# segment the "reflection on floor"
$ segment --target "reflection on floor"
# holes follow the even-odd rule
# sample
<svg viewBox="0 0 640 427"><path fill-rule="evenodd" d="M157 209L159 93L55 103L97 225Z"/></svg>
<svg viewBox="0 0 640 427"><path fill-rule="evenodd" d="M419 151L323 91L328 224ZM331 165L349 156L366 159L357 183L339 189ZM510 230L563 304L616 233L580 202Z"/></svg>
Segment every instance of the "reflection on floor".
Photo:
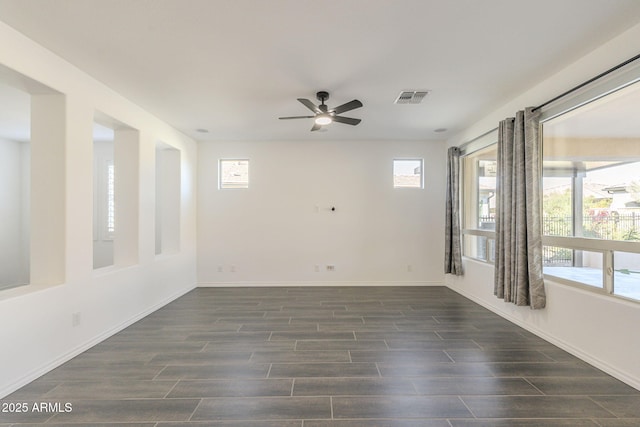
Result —
<svg viewBox="0 0 640 427"><path fill-rule="evenodd" d="M397 427L640 426L640 392L628 386L444 287L284 287L280 288L200 288L193 291L2 400L3 408L26 404L27 412L0 412L0 425L92 426L165 427L191 426L238 427ZM44 403L46 411L33 410Z"/></svg>

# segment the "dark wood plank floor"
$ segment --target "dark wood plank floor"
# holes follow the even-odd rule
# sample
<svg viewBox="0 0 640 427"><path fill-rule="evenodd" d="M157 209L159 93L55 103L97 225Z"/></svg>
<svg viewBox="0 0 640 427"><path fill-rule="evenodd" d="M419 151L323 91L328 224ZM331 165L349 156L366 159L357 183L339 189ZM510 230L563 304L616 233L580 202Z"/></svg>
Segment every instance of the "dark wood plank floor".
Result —
<svg viewBox="0 0 640 427"><path fill-rule="evenodd" d="M23 403L30 409L25 413L0 412L0 425L171 427L188 426L239 427L397 427L640 426L640 392L611 377L444 287L284 287L280 288L201 288L193 291L2 400L2 404Z"/></svg>

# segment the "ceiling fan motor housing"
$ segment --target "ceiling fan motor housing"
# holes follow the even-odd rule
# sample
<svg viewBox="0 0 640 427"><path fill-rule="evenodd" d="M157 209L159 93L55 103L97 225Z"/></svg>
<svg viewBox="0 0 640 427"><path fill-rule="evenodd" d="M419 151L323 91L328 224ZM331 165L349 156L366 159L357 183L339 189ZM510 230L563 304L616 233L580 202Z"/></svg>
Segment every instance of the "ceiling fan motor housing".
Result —
<svg viewBox="0 0 640 427"><path fill-rule="evenodd" d="M318 91L316 95L317 99L323 103L327 100L329 99L329 93L326 91Z"/></svg>

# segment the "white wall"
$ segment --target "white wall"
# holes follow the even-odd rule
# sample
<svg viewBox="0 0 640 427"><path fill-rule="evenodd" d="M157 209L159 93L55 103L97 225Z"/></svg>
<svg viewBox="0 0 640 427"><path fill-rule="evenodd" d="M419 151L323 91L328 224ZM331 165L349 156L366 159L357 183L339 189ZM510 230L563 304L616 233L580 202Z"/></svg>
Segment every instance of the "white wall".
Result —
<svg viewBox="0 0 640 427"><path fill-rule="evenodd" d="M461 277L447 276L446 282L449 287L533 332L640 390L640 342L637 338L637 327L640 323L640 304L598 294L546 280L547 306L544 310L533 311L528 308L507 304L493 296L493 266L470 260L464 260L465 275ZM477 123L449 141L449 145L458 145L482 134L497 126L499 121L530 105L537 105L637 54L640 49L640 24L584 57L569 67L542 82L501 107L489 113Z"/></svg>
<svg viewBox="0 0 640 427"><path fill-rule="evenodd" d="M156 240L155 245L155 254L169 254L179 251L180 247L180 211L179 207L181 180L180 177L180 151L163 144L159 144L156 148L156 192L155 219L156 223L155 234Z"/></svg>
<svg viewBox="0 0 640 427"><path fill-rule="evenodd" d="M28 248L28 225L25 219L25 208L28 208L28 199L29 193L24 191L24 187L28 180L29 169L25 163L29 159L28 143L0 139L0 218L3 218L0 222L0 288L28 283L29 277L28 267L29 263Z"/></svg>
<svg viewBox="0 0 640 427"><path fill-rule="evenodd" d="M0 63L15 72L46 85L63 95L51 95L51 101L44 100L48 95L34 95L38 118L47 117L55 128L56 144L49 148L59 151L49 158L57 169L47 170L46 157L38 167L38 179L44 184L49 173L56 176L49 194L63 194L54 213L61 224L61 237L53 246L63 252L51 267L43 264L36 283L0 292L0 397L6 395L143 316L195 287L196 283L195 232L196 197L195 192L197 146L194 142L55 55L0 22ZM133 131L126 131L134 141L135 152L128 155L136 164L127 165L124 174L133 178L134 185L118 194L126 201L124 211L134 213L123 219L132 235L125 236L121 263L116 260L115 267L94 271L92 258L93 230L93 155L92 128L96 110L128 125ZM180 151L181 166L180 231L180 252L159 256L155 256L155 149L157 141L164 141ZM49 211L32 207L31 224L46 224ZM48 133L41 119L32 124L32 137ZM49 279L46 268L55 270ZM48 108L55 108L54 114L46 114ZM37 260L47 258L45 250ZM73 327L74 314L79 324ZM32 159L36 143L32 141ZM36 201L43 194L35 194Z"/></svg>
<svg viewBox="0 0 640 427"><path fill-rule="evenodd" d="M242 284L377 284L443 284L444 142L354 141L333 142L318 140L293 142L208 142L199 144L198 175L199 204L198 209L198 280L201 285ZM425 158L425 189L392 189L392 160L405 157ZM249 189L217 189L218 159L249 158ZM335 271L327 271L326 265L335 265Z"/></svg>

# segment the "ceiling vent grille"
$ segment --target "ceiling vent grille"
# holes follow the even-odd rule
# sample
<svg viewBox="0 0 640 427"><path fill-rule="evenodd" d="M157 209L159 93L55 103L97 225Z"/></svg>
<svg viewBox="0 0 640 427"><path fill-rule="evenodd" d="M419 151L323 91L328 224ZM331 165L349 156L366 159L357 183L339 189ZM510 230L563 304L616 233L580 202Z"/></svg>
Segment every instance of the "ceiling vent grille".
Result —
<svg viewBox="0 0 640 427"><path fill-rule="evenodd" d="M424 98L430 91L402 91L397 98L394 103L397 104L420 104Z"/></svg>

